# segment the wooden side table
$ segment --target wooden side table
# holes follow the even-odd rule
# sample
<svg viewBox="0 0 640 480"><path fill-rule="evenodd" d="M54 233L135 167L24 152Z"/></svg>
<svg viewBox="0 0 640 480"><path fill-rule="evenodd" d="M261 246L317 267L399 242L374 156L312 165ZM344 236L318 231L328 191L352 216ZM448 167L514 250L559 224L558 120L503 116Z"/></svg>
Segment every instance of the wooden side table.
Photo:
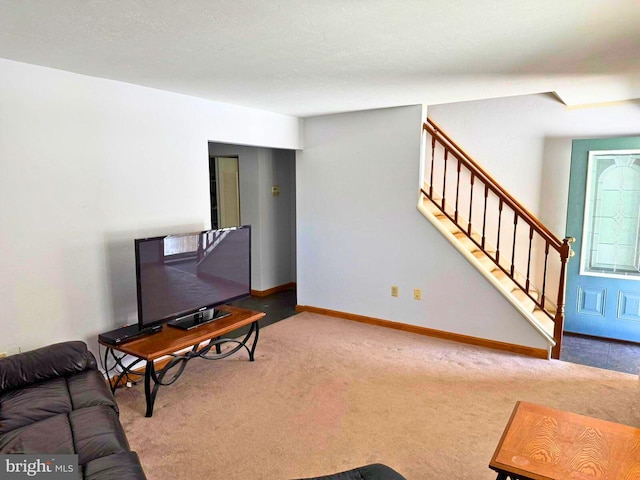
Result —
<svg viewBox="0 0 640 480"><path fill-rule="evenodd" d="M604 480L623 479L640 479L640 429L525 402L517 402L513 412L489 465L490 468L498 472L497 480L531 480L600 479Z"/></svg>

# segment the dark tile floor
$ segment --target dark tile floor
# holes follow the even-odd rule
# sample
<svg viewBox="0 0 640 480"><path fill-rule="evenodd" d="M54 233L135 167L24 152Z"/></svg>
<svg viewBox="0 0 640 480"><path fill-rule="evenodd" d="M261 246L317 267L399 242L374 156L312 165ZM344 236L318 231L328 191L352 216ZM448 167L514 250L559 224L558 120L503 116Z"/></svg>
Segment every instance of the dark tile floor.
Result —
<svg viewBox="0 0 640 480"><path fill-rule="evenodd" d="M639 375L640 371L640 344L619 341L602 338L566 333L564 335L561 356L561 360L569 362Z"/></svg>
<svg viewBox="0 0 640 480"><path fill-rule="evenodd" d="M296 292L294 288L263 297L251 296L231 303L231 305L258 311L265 312L266 316L258 322L261 328L296 314L295 308L297 301ZM240 336L245 334L249 327L243 329L238 329L233 335Z"/></svg>

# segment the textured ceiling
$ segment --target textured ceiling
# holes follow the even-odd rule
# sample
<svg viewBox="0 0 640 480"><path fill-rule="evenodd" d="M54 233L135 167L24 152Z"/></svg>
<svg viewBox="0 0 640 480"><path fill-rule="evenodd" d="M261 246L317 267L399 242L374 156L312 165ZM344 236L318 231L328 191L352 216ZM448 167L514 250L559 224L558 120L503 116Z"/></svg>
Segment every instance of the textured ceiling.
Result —
<svg viewBox="0 0 640 480"><path fill-rule="evenodd" d="M636 0L438 0L315 0L0 0L0 57L105 78L113 79L219 101L297 116L301 116L411 104L438 103L497 96L554 91L569 105L640 98L640 3Z"/></svg>

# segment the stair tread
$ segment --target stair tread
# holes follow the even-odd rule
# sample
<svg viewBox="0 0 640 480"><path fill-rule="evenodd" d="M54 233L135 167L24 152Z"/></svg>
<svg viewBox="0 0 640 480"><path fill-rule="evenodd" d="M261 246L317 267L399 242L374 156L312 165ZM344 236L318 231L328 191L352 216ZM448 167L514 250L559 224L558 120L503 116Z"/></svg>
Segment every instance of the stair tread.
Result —
<svg viewBox="0 0 640 480"><path fill-rule="evenodd" d="M501 270L496 268L490 272L507 290L511 291L516 288L518 288L517 284L506 274Z"/></svg>
<svg viewBox="0 0 640 480"><path fill-rule="evenodd" d="M549 318L549 317L542 309L536 308L532 313L534 317L537 321L544 329L549 335L553 337L554 331L554 327L555 325L553 320Z"/></svg>
<svg viewBox="0 0 640 480"><path fill-rule="evenodd" d="M500 271L497 267L493 259L481 250L476 250L478 251L472 252L474 256L480 263L489 273L493 273L494 269ZM496 252L490 252L493 254Z"/></svg>
<svg viewBox="0 0 640 480"><path fill-rule="evenodd" d="M518 299L521 304L530 311L533 312L536 307L535 302L530 298L528 296L523 290L517 288L511 292L514 297Z"/></svg>
<svg viewBox="0 0 640 480"><path fill-rule="evenodd" d="M482 241L482 237L478 234L477 233L472 231L471 237L480 245ZM454 235L457 237L464 237L468 238L468 236L466 232L459 229L458 228L458 232ZM454 226L453 222L451 222Z"/></svg>
<svg viewBox="0 0 640 480"><path fill-rule="evenodd" d="M532 297L536 300L540 299L539 298L539 294L536 290L530 289L528 293ZM516 289L523 295L528 297L526 292L518 286L516 286Z"/></svg>
<svg viewBox="0 0 640 480"><path fill-rule="evenodd" d="M423 195L423 204L427 206L427 208L438 217L442 217L446 218L446 215L443 214L441 209L442 205L442 198L434 191L431 196L432 201L428 197ZM445 202L444 210L449 216L454 217L455 213L455 208L447 203ZM424 190L428 192L428 187Z"/></svg>

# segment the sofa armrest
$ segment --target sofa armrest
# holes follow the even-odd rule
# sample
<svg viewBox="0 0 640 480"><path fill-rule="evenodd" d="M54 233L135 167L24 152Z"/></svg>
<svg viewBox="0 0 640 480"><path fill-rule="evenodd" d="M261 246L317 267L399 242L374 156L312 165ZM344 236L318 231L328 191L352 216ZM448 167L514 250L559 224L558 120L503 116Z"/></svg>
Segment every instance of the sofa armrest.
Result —
<svg viewBox="0 0 640 480"><path fill-rule="evenodd" d="M34 383L57 377L70 375L84 370L97 368L95 358L88 350L86 343L79 341L70 341L51 345L27 352L14 355L0 359L0 392L24 387Z"/></svg>

